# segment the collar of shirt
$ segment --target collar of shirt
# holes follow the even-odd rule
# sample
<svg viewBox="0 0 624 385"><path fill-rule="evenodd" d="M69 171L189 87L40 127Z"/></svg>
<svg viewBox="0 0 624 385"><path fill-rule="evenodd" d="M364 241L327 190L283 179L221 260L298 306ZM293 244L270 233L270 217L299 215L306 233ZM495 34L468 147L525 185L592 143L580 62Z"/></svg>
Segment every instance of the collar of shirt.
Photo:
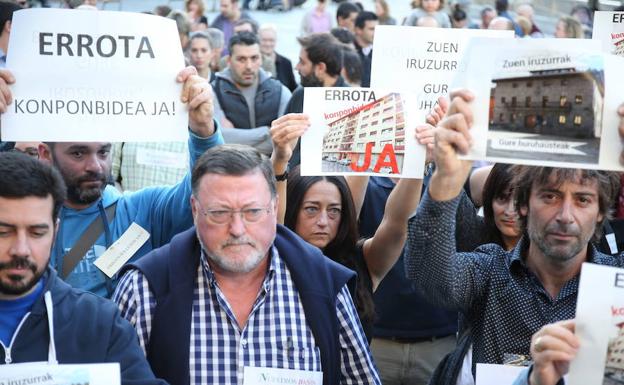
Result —
<svg viewBox="0 0 624 385"><path fill-rule="evenodd" d="M278 268L278 261L279 255L275 246L272 246L269 254L268 258L270 258L269 267L264 279L263 284L263 289L268 292L271 286L271 282L275 275ZM202 248L201 252L201 256L200 260L204 277L211 287L218 286L216 279L208 261L208 258L203 248Z"/></svg>

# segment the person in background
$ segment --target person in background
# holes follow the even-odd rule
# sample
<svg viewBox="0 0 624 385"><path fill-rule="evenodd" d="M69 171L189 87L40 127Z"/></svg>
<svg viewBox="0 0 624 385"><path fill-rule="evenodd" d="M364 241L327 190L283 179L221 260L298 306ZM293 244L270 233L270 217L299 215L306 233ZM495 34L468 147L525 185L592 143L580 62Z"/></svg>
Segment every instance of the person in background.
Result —
<svg viewBox="0 0 624 385"><path fill-rule="evenodd" d="M575 18L570 16L563 16L557 21L554 37L559 38L583 38L585 37L581 23Z"/></svg>
<svg viewBox="0 0 624 385"><path fill-rule="evenodd" d="M185 53L185 58L188 62L188 58L186 56L189 40L191 29L191 23L186 14L180 11L174 10L167 15L168 18L174 20L176 24L183 53Z"/></svg>
<svg viewBox="0 0 624 385"><path fill-rule="evenodd" d="M517 15L527 18L531 23L531 28L529 34L531 37L538 38L544 37L544 35L540 28L539 28L535 22L534 13L535 13L532 4L528 3L522 3L516 6L516 11Z"/></svg>
<svg viewBox="0 0 624 385"><path fill-rule="evenodd" d="M191 30L192 32L205 30L208 26L208 20L204 14L205 10L204 0L185 0L185 10L190 20L191 24Z"/></svg>
<svg viewBox="0 0 624 385"><path fill-rule="evenodd" d="M577 5L571 9L570 15L575 18L581 23L583 30L585 38L592 38L593 22L593 12L588 6L584 5Z"/></svg>
<svg viewBox="0 0 624 385"><path fill-rule="evenodd" d="M479 29L488 29L490 23L497 15L495 9L489 6L486 6L481 9L480 14L480 24L477 25L470 28Z"/></svg>
<svg viewBox="0 0 624 385"><path fill-rule="evenodd" d="M515 22L513 17L509 11L509 0L495 0L495 7L498 17L503 17L507 19L512 23L515 34L518 37L524 37L523 33L519 25Z"/></svg>
<svg viewBox="0 0 624 385"><path fill-rule="evenodd" d="M211 69L210 65L212 61L213 50L209 36L203 32L195 32L191 34L189 46L189 54L190 64L195 67L199 75L210 82L214 80L214 74Z"/></svg>
<svg viewBox="0 0 624 385"><path fill-rule="evenodd" d="M16 142L13 149L14 151L22 153L34 158L37 159L39 158L38 151L38 147L41 142Z"/></svg>
<svg viewBox="0 0 624 385"><path fill-rule="evenodd" d="M417 6L407 18L404 23L404 25L411 26L416 26L419 18L426 16L429 16L435 18L440 28L451 28L451 21L449 15L443 11L444 5L444 0L417 0L416 3Z"/></svg>
<svg viewBox="0 0 624 385"><path fill-rule="evenodd" d="M333 28L334 22L332 14L326 9L326 0L318 0L317 5L305 14L302 20L301 29L301 36L305 36L314 33L324 33L328 32Z"/></svg>
<svg viewBox="0 0 624 385"><path fill-rule="evenodd" d="M378 17L379 23L381 25L397 25L396 19L391 16L389 6L386 0L375 0L375 12Z"/></svg>
<svg viewBox="0 0 624 385"><path fill-rule="evenodd" d="M360 57L362 64L362 72L361 87L370 87L373 48L374 31L378 23L378 19L375 13L368 11L363 11L358 14L355 23L355 39L354 43L356 51Z"/></svg>
<svg viewBox="0 0 624 385"><path fill-rule="evenodd" d="M239 10L239 4L238 0L220 0L220 13L210 26L211 27L216 28L222 31L224 35L224 40L225 44L221 54L221 56L229 55L227 45L231 37L234 33L234 24L241 19L253 19L251 15L248 12Z"/></svg>
<svg viewBox="0 0 624 385"><path fill-rule="evenodd" d="M352 33L354 33L355 24L355 20L360 10L358 6L348 1L345 1L340 4L337 9L336 14L337 27L349 30Z"/></svg>
<svg viewBox="0 0 624 385"><path fill-rule="evenodd" d="M343 66L341 71L341 75L344 79L347 84L352 87L360 87L362 83L362 62L359 55L351 48L345 45L343 52Z"/></svg>
<svg viewBox="0 0 624 385"><path fill-rule="evenodd" d="M13 13L19 10L23 7L11 1L5 0L0 2L0 68L6 68L6 59L8 51L8 46L11 28Z"/></svg>
<svg viewBox="0 0 624 385"><path fill-rule="evenodd" d="M212 72L217 72L221 70L219 65L223 50L225 41L224 40L224 35L222 31L216 28L207 28L206 32L210 39L210 44L213 50L210 66Z"/></svg>
<svg viewBox="0 0 624 385"><path fill-rule="evenodd" d="M284 85L292 92L297 86L291 61L287 58L281 55L275 51L277 40L277 27L273 24L265 24L260 27L258 34L260 44L260 48L263 58L263 62L269 62L273 63L274 71L271 71L274 77Z"/></svg>
<svg viewBox="0 0 624 385"><path fill-rule="evenodd" d="M153 14L158 16L165 17L171 13L172 9L167 5L159 5L154 8Z"/></svg>

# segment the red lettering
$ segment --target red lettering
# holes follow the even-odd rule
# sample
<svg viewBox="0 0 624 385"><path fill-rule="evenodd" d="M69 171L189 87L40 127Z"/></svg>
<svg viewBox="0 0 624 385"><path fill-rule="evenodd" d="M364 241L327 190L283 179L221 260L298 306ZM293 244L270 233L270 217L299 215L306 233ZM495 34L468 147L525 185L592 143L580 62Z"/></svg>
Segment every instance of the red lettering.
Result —
<svg viewBox="0 0 624 385"><path fill-rule="evenodd" d="M613 316L623 316L624 314L624 308L616 308L612 306L611 305L612 315Z"/></svg>
<svg viewBox="0 0 624 385"><path fill-rule="evenodd" d="M396 157L393 148L390 143L385 144L383 149L379 156L379 157L374 169L374 172L379 173L382 167L390 167L393 174L398 174L399 172ZM386 162L386 157L388 159Z"/></svg>
<svg viewBox="0 0 624 385"><path fill-rule="evenodd" d="M350 165L352 170L356 172L363 172L367 171L370 165L371 161L372 149L374 145L374 142L370 142L366 144L364 163L360 166L357 165L359 158L358 154L351 154L351 160L352 160Z"/></svg>

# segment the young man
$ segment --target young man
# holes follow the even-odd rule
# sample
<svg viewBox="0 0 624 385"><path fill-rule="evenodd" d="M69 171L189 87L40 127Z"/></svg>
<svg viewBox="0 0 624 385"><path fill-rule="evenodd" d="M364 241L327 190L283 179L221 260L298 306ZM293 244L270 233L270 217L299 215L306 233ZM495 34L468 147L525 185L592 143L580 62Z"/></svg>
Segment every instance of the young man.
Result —
<svg viewBox="0 0 624 385"><path fill-rule="evenodd" d="M114 303L91 294L71 288L58 277L56 271L49 266L50 252L59 224L58 215L65 198L65 185L57 171L26 155L15 153L0 153L0 210L0 347L0 365L35 362L70 364L119 362L122 383L153 385L166 383L155 379L137 342L136 334L129 323L122 318Z"/></svg>

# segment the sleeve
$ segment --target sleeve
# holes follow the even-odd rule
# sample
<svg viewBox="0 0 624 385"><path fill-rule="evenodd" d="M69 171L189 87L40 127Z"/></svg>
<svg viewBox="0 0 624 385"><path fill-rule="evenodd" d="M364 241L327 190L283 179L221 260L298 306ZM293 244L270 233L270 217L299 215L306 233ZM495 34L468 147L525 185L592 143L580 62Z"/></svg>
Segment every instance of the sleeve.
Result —
<svg viewBox="0 0 624 385"><path fill-rule="evenodd" d="M478 215L477 210L465 191L462 191L456 215L456 230L455 234L457 251L464 251L468 252L474 250L481 245L487 242L486 230L483 218Z"/></svg>
<svg viewBox="0 0 624 385"><path fill-rule="evenodd" d="M408 225L408 237L404 259L406 274L425 294L432 302L440 306L460 311L468 311L481 296L487 283L487 276L491 260L500 256L473 252L461 253L456 251L455 235L456 229L455 214L462 195L448 201L435 201L430 197L427 189L415 216L410 219Z"/></svg>
<svg viewBox="0 0 624 385"><path fill-rule="evenodd" d="M340 384L344 385L353 384L369 384L382 385L370 351L368 343L365 336L346 284L339 293L337 297L336 306L336 310L339 323L339 340L341 355L341 379Z"/></svg>
<svg viewBox="0 0 624 385"><path fill-rule="evenodd" d="M282 85L280 100L280 105L278 111L278 117L280 117L284 115L286 110L287 105L288 105L292 95L289 89L284 85Z"/></svg>
<svg viewBox="0 0 624 385"><path fill-rule="evenodd" d="M139 338L139 344L145 355L146 353L146 347L150 336L152 315L156 306L156 301L143 274L138 270L134 269L127 272L121 279L113 295L112 300L118 305L121 316L127 320L134 328Z"/></svg>

